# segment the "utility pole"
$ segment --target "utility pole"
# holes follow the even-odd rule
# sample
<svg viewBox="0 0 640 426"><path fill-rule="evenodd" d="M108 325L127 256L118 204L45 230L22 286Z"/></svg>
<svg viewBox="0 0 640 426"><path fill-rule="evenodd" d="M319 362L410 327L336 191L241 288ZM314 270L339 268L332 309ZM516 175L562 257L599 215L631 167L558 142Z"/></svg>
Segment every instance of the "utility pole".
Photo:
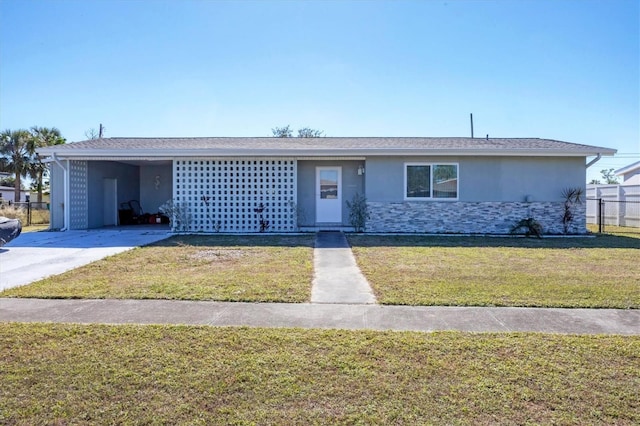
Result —
<svg viewBox="0 0 640 426"><path fill-rule="evenodd" d="M103 136L104 128L101 122L99 125L99 138L101 139Z"/></svg>
<svg viewBox="0 0 640 426"><path fill-rule="evenodd" d="M474 114L470 113L470 119L471 133L471 137L473 140L474 136L474 132L473 119L473 115Z"/></svg>

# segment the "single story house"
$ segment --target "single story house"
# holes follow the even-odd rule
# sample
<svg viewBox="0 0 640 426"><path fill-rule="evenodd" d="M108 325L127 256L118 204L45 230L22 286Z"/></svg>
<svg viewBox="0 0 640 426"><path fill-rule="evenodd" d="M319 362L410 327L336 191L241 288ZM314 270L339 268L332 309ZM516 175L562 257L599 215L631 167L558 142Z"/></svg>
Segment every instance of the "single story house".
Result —
<svg viewBox="0 0 640 426"><path fill-rule="evenodd" d="M623 181L622 185L640 185L640 161L638 161L615 171L615 175L623 177Z"/></svg>
<svg viewBox="0 0 640 426"><path fill-rule="evenodd" d="M0 203L13 203L15 198L15 188L7 186L0 186ZM20 190L20 202L25 202L30 195L30 191L26 190Z"/></svg>
<svg viewBox="0 0 640 426"><path fill-rule="evenodd" d="M189 232L294 232L300 230L350 228L348 203L357 194L365 196L370 215L365 228L367 232L450 233L506 234L517 221L530 217L537 219L548 233L561 233L564 201L561 194L565 188L585 188L586 168L603 155L613 155L616 150L539 138L388 137L262 138L258 137L202 137L198 138L104 138L42 148L37 151L51 164L51 225L53 229L83 229L117 225L119 205L135 199L147 213L155 213L170 199L179 217L174 217L174 230ZM585 233L585 206L576 205L570 232ZM585 162L589 156L598 156L589 165Z"/></svg>

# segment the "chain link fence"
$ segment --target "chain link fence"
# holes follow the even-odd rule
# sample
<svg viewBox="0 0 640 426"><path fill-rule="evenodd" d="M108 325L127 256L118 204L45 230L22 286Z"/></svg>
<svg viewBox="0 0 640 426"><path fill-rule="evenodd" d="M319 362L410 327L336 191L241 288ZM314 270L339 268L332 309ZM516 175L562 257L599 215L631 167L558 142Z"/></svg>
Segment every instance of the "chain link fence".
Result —
<svg viewBox="0 0 640 426"><path fill-rule="evenodd" d="M607 226L625 227L636 228L640 228L640 201L634 201L606 200L602 198L587 198L587 223L597 225L599 233L605 232Z"/></svg>
<svg viewBox="0 0 640 426"><path fill-rule="evenodd" d="M50 222L50 207L48 202L15 202L4 200L0 200L0 216L2 216L14 219L20 219L23 225L23 226L40 225L48 225Z"/></svg>

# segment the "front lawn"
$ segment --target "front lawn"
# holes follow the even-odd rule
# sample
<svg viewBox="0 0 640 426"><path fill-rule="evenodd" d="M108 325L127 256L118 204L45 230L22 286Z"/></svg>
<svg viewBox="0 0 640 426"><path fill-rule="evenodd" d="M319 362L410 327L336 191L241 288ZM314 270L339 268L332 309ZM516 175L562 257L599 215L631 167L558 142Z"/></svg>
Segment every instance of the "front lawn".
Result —
<svg viewBox="0 0 640 426"><path fill-rule="evenodd" d="M387 236L350 235L349 239L359 266L371 284L379 302L385 304L422 305L575 307L598 308L640 308L640 239L627 236L601 236L589 238L547 238L543 239L464 237Z"/></svg>
<svg viewBox="0 0 640 426"><path fill-rule="evenodd" d="M504 334L432 333L164 326L110 326L58 324L1 324L0 331L0 424L432 424L639 424L640 414L637 391L640 387L640 337L602 336L572 336L514 333Z"/></svg>
<svg viewBox="0 0 640 426"><path fill-rule="evenodd" d="M359 265L375 291L379 303L417 305L508 306L640 308L640 233L582 238L531 238L445 237L352 235L348 237ZM0 297L74 298L142 298L265 302L309 302L313 270L313 243L315 235L299 236L256 235L252 236L180 236L114 256L39 282L0 293Z"/></svg>
<svg viewBox="0 0 640 426"><path fill-rule="evenodd" d="M126 298L137 299L146 298L199 300L279 302L307 302L310 298L313 269L313 235L297 236L258 235L254 236L178 236L101 260L80 268L29 285L0 292L0 297L75 298Z"/></svg>

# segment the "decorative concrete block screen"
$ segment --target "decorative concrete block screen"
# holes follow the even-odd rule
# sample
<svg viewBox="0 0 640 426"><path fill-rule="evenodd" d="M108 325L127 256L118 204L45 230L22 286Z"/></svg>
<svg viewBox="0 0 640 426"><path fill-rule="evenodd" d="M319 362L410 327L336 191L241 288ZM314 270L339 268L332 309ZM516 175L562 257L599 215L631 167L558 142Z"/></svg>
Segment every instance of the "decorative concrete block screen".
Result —
<svg viewBox="0 0 640 426"><path fill-rule="evenodd" d="M88 226L88 165L87 161L69 161L69 181L70 191L69 195L70 199L70 220L69 229L86 229Z"/></svg>
<svg viewBox="0 0 640 426"><path fill-rule="evenodd" d="M181 229L173 230L192 232L218 232L247 233L264 231L269 232L292 232L296 230L295 206L296 198L296 160L279 158L230 158L228 159L193 159L175 160L173 164L174 174L174 201L179 207L184 209L184 223Z"/></svg>

